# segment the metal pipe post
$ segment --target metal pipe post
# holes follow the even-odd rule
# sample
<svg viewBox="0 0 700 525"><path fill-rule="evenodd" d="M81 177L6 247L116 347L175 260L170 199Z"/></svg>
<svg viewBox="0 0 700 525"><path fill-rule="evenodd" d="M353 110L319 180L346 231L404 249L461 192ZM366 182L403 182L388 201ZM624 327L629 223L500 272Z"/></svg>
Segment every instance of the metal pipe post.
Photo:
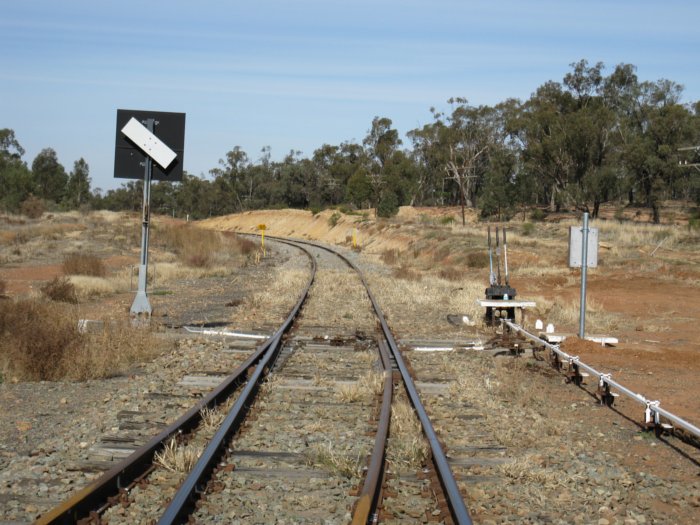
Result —
<svg viewBox="0 0 700 525"><path fill-rule="evenodd" d="M581 281L580 302L580 313L579 336L582 340L585 335L585 322L586 300L587 275L588 255L588 235L589 231L588 224L588 214L586 211L583 216L582 243Z"/></svg>
<svg viewBox="0 0 700 525"><path fill-rule="evenodd" d="M141 255L139 268L138 287L137 293L130 310L131 316L138 316L145 313L150 318L152 310L147 294L147 280L148 258L150 211L150 195L152 172L152 159L146 154L145 161L143 188L142 242L141 243ZM155 119L150 118L145 121L147 129L152 133L154 132Z"/></svg>
<svg viewBox="0 0 700 525"><path fill-rule="evenodd" d="M489 268L490 269L489 278L489 285L492 286L496 284L496 278L493 266L493 256L492 251L491 234L490 225L487 227L488 241Z"/></svg>
<svg viewBox="0 0 700 525"><path fill-rule="evenodd" d="M501 281L500 258L500 252L499 229L497 225L495 230L496 238L496 246L495 250L496 254L497 274L497 284L501 286Z"/></svg>
<svg viewBox="0 0 700 525"><path fill-rule="evenodd" d="M506 229L507 228L503 227L503 244L504 260L505 286L509 286L509 274L508 269L507 250Z"/></svg>

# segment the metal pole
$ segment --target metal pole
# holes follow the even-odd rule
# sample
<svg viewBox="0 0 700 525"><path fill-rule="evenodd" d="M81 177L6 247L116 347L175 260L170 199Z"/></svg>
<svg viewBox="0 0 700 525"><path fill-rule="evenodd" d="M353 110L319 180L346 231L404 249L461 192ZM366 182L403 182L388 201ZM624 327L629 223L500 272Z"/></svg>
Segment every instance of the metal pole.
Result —
<svg viewBox="0 0 700 525"><path fill-rule="evenodd" d="M141 314L145 314L150 317L152 310L147 294L147 279L148 257L149 232L150 212L150 195L152 172L152 159L146 154L145 161L143 188L143 205L142 228L141 256L139 269L138 290L130 310L131 316L138 316ZM146 119L145 124L148 130L152 133L154 132L155 119Z"/></svg>
<svg viewBox="0 0 700 525"><path fill-rule="evenodd" d="M586 299L588 252L588 235L589 231L588 224L588 214L586 211L583 216L582 243L581 281L580 302L580 312L579 335L582 340L585 335L585 321Z"/></svg>
<svg viewBox="0 0 700 525"><path fill-rule="evenodd" d="M503 244L504 260L505 286L509 286L509 275L508 271L507 250L506 229L507 228L503 227Z"/></svg>
<svg viewBox="0 0 700 525"><path fill-rule="evenodd" d="M501 279L500 260L499 228L497 225L495 231L496 240L496 244L495 251L496 255L497 273L497 283L500 287L501 283Z"/></svg>
<svg viewBox="0 0 700 525"><path fill-rule="evenodd" d="M488 236L488 244L489 266L490 271L489 276L489 285L492 286L496 284L496 278L495 273L493 267L493 259L492 250L491 235L490 224L487 228Z"/></svg>

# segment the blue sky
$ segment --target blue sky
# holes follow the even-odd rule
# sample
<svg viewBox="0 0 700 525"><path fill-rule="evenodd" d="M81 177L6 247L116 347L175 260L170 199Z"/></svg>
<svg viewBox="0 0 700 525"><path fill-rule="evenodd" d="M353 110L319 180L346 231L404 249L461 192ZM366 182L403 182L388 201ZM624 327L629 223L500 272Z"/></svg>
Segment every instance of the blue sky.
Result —
<svg viewBox="0 0 700 525"><path fill-rule="evenodd" d="M43 147L53 147L68 171L80 156L88 161L94 187L109 189L124 182L113 177L116 108L185 112L187 116L184 168L195 175L207 174L229 150L238 144L256 161L263 146L271 145L273 158L280 159L292 149L309 156L321 144L363 140L374 116L390 117L401 134L431 121L429 108L448 109L447 98L466 97L471 104L495 104L509 97L525 99L546 80L561 80L573 61L605 62L608 74L619 62L636 64L640 80L671 79L685 86L684 102L700 100L700 3L687 1L608 0L558 1L355 0L351 2L258 0L254 2L190 1L0 0L0 126L14 129L29 164Z"/></svg>

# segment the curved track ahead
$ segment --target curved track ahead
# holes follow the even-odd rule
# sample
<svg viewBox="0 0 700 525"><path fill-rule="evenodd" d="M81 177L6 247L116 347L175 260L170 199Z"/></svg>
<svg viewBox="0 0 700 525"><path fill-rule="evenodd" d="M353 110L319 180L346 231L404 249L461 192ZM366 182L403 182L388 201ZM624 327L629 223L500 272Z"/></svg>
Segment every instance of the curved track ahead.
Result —
<svg viewBox="0 0 700 525"><path fill-rule="evenodd" d="M419 420L430 447L431 457L444 497L438 499L446 501L445 521L461 524L472 522L431 422L421 402L418 392L380 308L359 268L346 257L327 247L315 243L274 239L295 246L305 252L311 262L311 275L295 306L279 329L254 352L234 373L175 422L97 480L37 520L39 524L58 523L99 522L101 513L115 503L121 496L152 471L154 455L175 436L192 432L200 422L202 409L223 405L227 397L239 392L235 402L217 431L165 510L158 523L185 523L194 509L202 487L206 485L221 458L225 454L229 441L242 425L264 378L269 373L279 354L285 336L292 327L305 302L316 275L317 263L305 244L325 251L338 257L357 273L364 286L381 329L382 339L378 345L385 376L378 428L372 453L359 496L353 511L353 523L370 523L376 521L385 469L386 442L390 431L389 425L393 385L391 370L393 362L400 373L405 390Z"/></svg>

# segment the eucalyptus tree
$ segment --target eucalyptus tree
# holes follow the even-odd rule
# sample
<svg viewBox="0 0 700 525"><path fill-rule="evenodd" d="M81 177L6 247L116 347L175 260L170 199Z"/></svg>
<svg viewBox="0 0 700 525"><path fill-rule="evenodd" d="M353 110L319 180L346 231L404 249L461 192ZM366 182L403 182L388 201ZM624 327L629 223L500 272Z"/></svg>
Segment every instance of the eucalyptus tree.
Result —
<svg viewBox="0 0 700 525"><path fill-rule="evenodd" d="M383 209L397 210L399 204L395 189L386 178L393 171L393 182L397 183L403 175L408 175L395 166L402 163L403 158L399 148L402 143L399 137L398 131L392 128L392 119L386 118L374 117L371 127L363 141L367 161L365 173L357 172L355 183L359 182L366 187L366 181L357 180L364 176L368 181L372 191L372 202L378 210L383 199L387 199L388 205L383 207Z"/></svg>
<svg viewBox="0 0 700 525"><path fill-rule="evenodd" d="M57 156L56 151L51 148L46 148L41 150L32 163L32 174L34 181L35 190L38 197L58 203L63 197L65 193L68 177L63 166L59 162Z"/></svg>
<svg viewBox="0 0 700 525"><path fill-rule="evenodd" d="M344 142L337 146L324 144L313 152L311 161L318 178L321 204L340 204L346 196L346 190L350 179L366 162L365 153L362 146L353 142Z"/></svg>
<svg viewBox="0 0 700 525"><path fill-rule="evenodd" d="M74 162L74 166L68 177L64 199L64 204L71 208L78 208L88 203L91 196L90 189L91 179L89 175L89 166L83 158Z"/></svg>
<svg viewBox="0 0 700 525"><path fill-rule="evenodd" d="M210 173L214 178L214 188L217 193L222 193L227 196L230 201L227 208L230 208L230 212L244 210L241 194L245 192L246 173L250 166L249 158L245 151L239 146L236 146L226 154L225 159L219 159L219 167L211 169Z"/></svg>
<svg viewBox="0 0 700 525"><path fill-rule="evenodd" d="M635 191L639 192L643 203L652 209L652 216L655 223L660 222L660 202L665 197L671 196L681 174L677 154L678 148L692 142L697 136L695 132L693 115L688 108L679 103L683 87L669 80L659 80L655 82L643 82L638 84L634 91L634 101L627 126L623 156L626 165L632 176L632 185Z"/></svg>
<svg viewBox="0 0 700 525"><path fill-rule="evenodd" d="M20 205L34 189L32 175L22 157L25 151L16 138L13 129L0 129L0 205L8 211L17 211Z"/></svg>

